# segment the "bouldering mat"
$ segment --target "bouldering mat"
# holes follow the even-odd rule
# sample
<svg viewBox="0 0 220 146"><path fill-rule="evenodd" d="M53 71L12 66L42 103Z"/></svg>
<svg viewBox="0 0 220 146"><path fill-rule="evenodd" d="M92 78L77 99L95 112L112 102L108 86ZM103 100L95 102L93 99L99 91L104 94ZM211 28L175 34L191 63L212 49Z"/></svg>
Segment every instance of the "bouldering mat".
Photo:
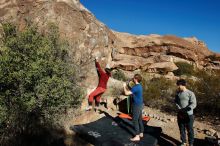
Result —
<svg viewBox="0 0 220 146"><path fill-rule="evenodd" d="M114 118L110 116L106 116L96 121L86 124L78 125L74 125L69 128L74 131L83 139L89 143L90 143L96 146L129 146L134 146L132 145L139 146L152 146L156 145L160 136L161 132L162 131L160 127L152 127L145 124L144 127L145 128L144 133L144 137L138 142L134 142L130 141L130 138L133 137L134 131L132 123L132 121L128 119L124 118L116 117Z"/></svg>

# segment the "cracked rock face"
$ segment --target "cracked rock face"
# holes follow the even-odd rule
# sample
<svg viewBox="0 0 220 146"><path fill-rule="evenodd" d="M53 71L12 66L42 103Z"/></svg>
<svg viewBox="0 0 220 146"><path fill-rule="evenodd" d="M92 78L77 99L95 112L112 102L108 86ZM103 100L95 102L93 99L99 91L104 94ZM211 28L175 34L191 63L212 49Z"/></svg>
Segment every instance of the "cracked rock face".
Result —
<svg viewBox="0 0 220 146"><path fill-rule="evenodd" d="M98 56L105 59L100 63L104 67L107 62L111 61L111 51L113 47L114 34L102 23L97 20L94 15L90 12L77 0L27 0L23 1L19 0L4 0L0 2L0 22L12 22L19 26L19 29L22 30L28 23L32 23L38 26L40 32L47 33L48 23L53 23L58 26L61 38L66 40L70 43L71 47L71 51L74 53L73 57L81 66L82 70L82 74L87 78L84 79L92 84L96 84L98 82L93 78L96 77L96 73L94 65L94 57Z"/></svg>
<svg viewBox="0 0 220 146"><path fill-rule="evenodd" d="M80 63L82 69L80 74L83 76L85 85L90 88L97 84L97 76L93 61L96 56L102 58L101 65L103 68L108 63L111 67L123 69L127 71L133 71L139 69L152 72L159 70L164 70L171 72L176 69L175 62L182 61L192 63L198 66L202 66L207 65L208 60L206 58L211 55L215 55L220 57L220 55L209 51L204 42L200 41L196 37L188 38L181 38L174 36L161 36L156 34L146 35L133 35L126 33L122 33L113 31L108 28L102 23L96 19L94 15L88 10L77 0L5 0L1 0L0 5L0 22L12 22L16 24L21 31L25 26L30 23L38 26L39 30L43 33L47 33L48 29L48 24L53 23L58 26L61 37L69 42L73 58L79 65Z"/></svg>
<svg viewBox="0 0 220 146"><path fill-rule="evenodd" d="M138 36L125 33L114 32L117 38L116 44L117 48L114 52L113 61L115 66L121 66L127 70L134 70L138 68L143 68L146 70L152 69L152 65L156 67L153 69L162 68L168 68L163 64L171 64L171 62L176 62L181 61L186 62L200 66L204 66L208 61L206 56L215 55L219 56L219 54L214 53L209 50L203 42L194 37L190 38L181 38L174 36L167 35L163 36L153 34L151 35L140 35ZM171 65L170 71L177 69L174 65Z"/></svg>

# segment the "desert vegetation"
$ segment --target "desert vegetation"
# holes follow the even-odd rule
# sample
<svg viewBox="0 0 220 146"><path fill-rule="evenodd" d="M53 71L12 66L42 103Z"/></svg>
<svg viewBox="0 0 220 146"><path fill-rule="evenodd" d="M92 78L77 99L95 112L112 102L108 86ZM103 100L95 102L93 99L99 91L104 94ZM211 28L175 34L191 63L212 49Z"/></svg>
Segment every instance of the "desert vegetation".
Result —
<svg viewBox="0 0 220 146"><path fill-rule="evenodd" d="M118 69L114 70L112 72L112 78L122 81L127 81L128 79L125 74L124 74L122 70Z"/></svg>
<svg viewBox="0 0 220 146"><path fill-rule="evenodd" d="M173 75L179 76L184 75L188 76L192 76L196 74L196 73L195 69L193 65L185 62L176 62L175 64L177 65L178 69L173 72L175 74Z"/></svg>
<svg viewBox="0 0 220 146"><path fill-rule="evenodd" d="M78 72L79 68L73 62L69 53L70 47L66 41L60 39L58 30L56 26L52 24L48 24L48 32L46 36L38 32L36 27L32 26L28 26L22 31L18 31L17 26L7 23L3 24L3 31L0 47L0 137L1 137L0 141L1 145L24 145L28 142L27 138L37 145L41 145L41 136L46 136L43 140L47 140L44 144L50 145L51 140L49 137L53 137L49 134L53 127L59 127L59 120L63 114L65 114L66 110L70 108L75 109L80 103L81 97L83 93L77 85L78 79Z"/></svg>
<svg viewBox="0 0 220 146"><path fill-rule="evenodd" d="M177 63L178 69L175 74L181 78L185 78L187 81L187 88L194 92L197 98L197 100L198 104L196 109L195 110L195 114L199 117L207 116L220 117L220 112L219 114L220 108L220 75L219 71L207 70L202 70L194 68L192 65L185 63L180 62L182 63ZM160 109L160 110L175 114L175 111L174 100L176 88L176 82L177 81L168 79L162 77L160 78L155 78L147 80L146 81L143 85L144 85L144 98L145 104L151 107Z"/></svg>

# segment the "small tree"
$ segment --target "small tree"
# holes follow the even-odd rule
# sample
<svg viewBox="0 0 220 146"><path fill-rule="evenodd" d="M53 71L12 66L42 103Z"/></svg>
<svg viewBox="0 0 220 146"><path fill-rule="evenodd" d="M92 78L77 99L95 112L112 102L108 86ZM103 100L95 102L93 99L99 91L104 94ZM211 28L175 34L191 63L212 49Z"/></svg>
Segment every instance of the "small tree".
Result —
<svg viewBox="0 0 220 146"><path fill-rule="evenodd" d="M174 93L176 88L175 86L175 82L171 80L166 79L162 77L163 78L154 78L145 82L143 85L144 95L143 93L144 99L145 104L151 107L152 107L168 111L174 110L170 107L173 107L173 100L174 102L173 95Z"/></svg>
<svg viewBox="0 0 220 146"><path fill-rule="evenodd" d="M53 125L56 120L59 119L59 115L65 112L66 108L76 108L79 104L82 93L77 85L78 79L77 68L72 61L68 53L69 49L68 43L60 41L57 27L54 25L50 25L48 34L44 36L42 34L38 33L36 27L27 27L24 31L20 32L17 31L16 27L10 24L3 24L4 35L0 51L0 122L1 128L0 133L4 140L17 136L23 133L33 134L39 131L39 125Z"/></svg>
<svg viewBox="0 0 220 146"><path fill-rule="evenodd" d="M127 81L128 80L124 73L122 73L124 72L119 69L116 70L114 70L112 74L112 77L115 79L122 81Z"/></svg>
<svg viewBox="0 0 220 146"><path fill-rule="evenodd" d="M191 76L195 74L195 71L193 65L183 62L176 62L175 64L177 65L178 69L173 72L175 74L173 75L179 76L184 75Z"/></svg>
<svg viewBox="0 0 220 146"><path fill-rule="evenodd" d="M220 112L219 114L220 106L220 76L218 72L214 73L216 72L208 73L207 71L201 70L196 74L197 80L188 80L188 88L192 90L195 94L197 98L197 102L198 104L196 110L197 108L197 113L199 116L206 115L216 116L220 117Z"/></svg>

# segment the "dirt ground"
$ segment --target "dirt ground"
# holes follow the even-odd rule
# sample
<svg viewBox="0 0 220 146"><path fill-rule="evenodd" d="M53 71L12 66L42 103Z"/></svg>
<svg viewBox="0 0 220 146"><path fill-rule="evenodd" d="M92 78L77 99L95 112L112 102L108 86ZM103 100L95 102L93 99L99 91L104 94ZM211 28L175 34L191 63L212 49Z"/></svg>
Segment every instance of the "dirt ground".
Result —
<svg viewBox="0 0 220 146"><path fill-rule="evenodd" d="M158 110L147 107L145 107L143 111L143 113L151 117L150 121L148 123L149 126L154 126L163 128L162 129L162 134L160 140L159 138L158 146L175 146L179 144L180 142L180 138L179 129L177 123L176 117L171 115L166 114ZM72 125L75 125L89 123L96 120L101 118L106 115L93 111L86 111L82 109L78 111L78 115L76 117L66 121L65 124L66 135L67 135L65 139L65 144L68 146L87 146L91 145L79 138L75 136L74 137L75 133L68 128ZM213 146L204 139L208 136L204 133L205 128L206 129L215 129L216 125L211 125L210 123L204 122L199 122L195 116L194 128L195 138L194 146L199 146ZM106 109L103 106L99 109L102 110L106 112L112 116L113 117L117 116L118 111L112 108Z"/></svg>

